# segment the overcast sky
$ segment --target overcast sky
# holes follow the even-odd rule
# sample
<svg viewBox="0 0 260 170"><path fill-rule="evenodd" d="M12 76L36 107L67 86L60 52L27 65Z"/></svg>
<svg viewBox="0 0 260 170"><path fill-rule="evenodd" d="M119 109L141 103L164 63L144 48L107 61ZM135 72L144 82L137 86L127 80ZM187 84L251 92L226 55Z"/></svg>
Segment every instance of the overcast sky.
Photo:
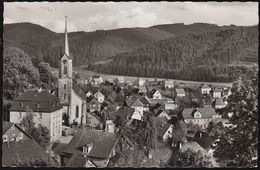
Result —
<svg viewBox="0 0 260 170"><path fill-rule="evenodd" d="M228 25L232 24L237 25L254 25L258 24L258 2L4 2L4 23L30 22L33 23L38 24L56 32L64 32L64 16L68 14L68 20L69 24L68 28L70 32L75 31L91 31L105 29L103 30L128 27L147 27L159 24L184 23L189 24L197 22L213 23L219 25Z"/></svg>

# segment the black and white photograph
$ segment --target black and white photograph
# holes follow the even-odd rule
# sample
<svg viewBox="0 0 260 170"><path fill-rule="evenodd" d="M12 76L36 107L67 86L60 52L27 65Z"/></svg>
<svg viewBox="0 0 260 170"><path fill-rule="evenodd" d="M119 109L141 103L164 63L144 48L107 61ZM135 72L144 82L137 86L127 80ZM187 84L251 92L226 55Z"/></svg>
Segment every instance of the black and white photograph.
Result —
<svg viewBox="0 0 260 170"><path fill-rule="evenodd" d="M2 102L2 168L12 167L51 168L218 168L258 168L258 75L259 67L258 60L259 36L258 29L259 15L258 2L244 1L207 1L203 2L181 1L145 1L71 2L67 1L51 2L46 1L24 2L15 2L7 1L1 3L3 7L2 40Z"/></svg>

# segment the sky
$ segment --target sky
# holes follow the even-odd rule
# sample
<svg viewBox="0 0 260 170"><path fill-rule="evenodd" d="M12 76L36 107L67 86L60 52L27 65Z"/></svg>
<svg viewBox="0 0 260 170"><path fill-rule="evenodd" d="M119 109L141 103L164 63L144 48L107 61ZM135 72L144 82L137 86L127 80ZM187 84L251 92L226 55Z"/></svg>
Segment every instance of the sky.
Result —
<svg viewBox="0 0 260 170"><path fill-rule="evenodd" d="M219 25L232 25L230 24L245 26L258 24L258 2L168 2L164 1L158 2L136 2L131 2L4 2L4 24L12 23L29 22L43 26L55 32L64 32L64 16L68 15L68 31L72 32L77 31L87 31L103 30L134 27L147 27L160 24L166 24L179 23L190 24L199 22L216 24Z"/></svg>

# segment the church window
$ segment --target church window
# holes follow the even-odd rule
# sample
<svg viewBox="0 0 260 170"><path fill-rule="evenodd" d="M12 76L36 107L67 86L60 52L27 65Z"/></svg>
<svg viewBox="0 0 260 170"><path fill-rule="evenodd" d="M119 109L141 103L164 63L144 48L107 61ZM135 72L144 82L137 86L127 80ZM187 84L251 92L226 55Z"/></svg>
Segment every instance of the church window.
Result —
<svg viewBox="0 0 260 170"><path fill-rule="evenodd" d="M64 73L62 74L67 75L67 66L64 66Z"/></svg>
<svg viewBox="0 0 260 170"><path fill-rule="evenodd" d="M66 94L64 94L64 100L66 100Z"/></svg>
<svg viewBox="0 0 260 170"><path fill-rule="evenodd" d="M76 109L76 118L80 117L79 116L79 106L77 104Z"/></svg>
<svg viewBox="0 0 260 170"><path fill-rule="evenodd" d="M64 89L66 89L66 84L64 84Z"/></svg>

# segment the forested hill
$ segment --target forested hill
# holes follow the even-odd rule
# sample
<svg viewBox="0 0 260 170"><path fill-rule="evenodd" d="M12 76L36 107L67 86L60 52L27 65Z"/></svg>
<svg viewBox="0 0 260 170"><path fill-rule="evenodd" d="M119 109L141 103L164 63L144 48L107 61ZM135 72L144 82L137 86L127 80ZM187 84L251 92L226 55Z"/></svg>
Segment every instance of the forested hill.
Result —
<svg viewBox="0 0 260 170"><path fill-rule="evenodd" d="M103 64L93 65L91 68L99 72L104 72L112 74L117 74L133 76L159 77L170 78L195 80L206 81L232 81L237 75L250 74L250 70L242 66L232 65L233 62L252 62L256 63L258 60L258 26L253 26L249 27L237 27L218 31L184 34L150 44L146 44L139 48L131 52L116 54L111 62Z"/></svg>
<svg viewBox="0 0 260 170"><path fill-rule="evenodd" d="M199 23L189 25L185 25L181 23L174 24L160 25L147 28L127 28L111 30L100 30L92 32L77 32L69 33L69 39L70 51L73 55L73 65L78 66L81 64L90 64L99 61L105 60L110 57L122 52L128 52L144 44L150 43L169 38L181 34L211 31L217 31L226 28L211 24ZM19 23L15 24L4 24L4 48L9 47L15 47L19 48L25 52L31 57L34 64L36 65L41 61L49 62L52 66L57 67L59 59L63 52L64 38L64 34L53 32L41 26L29 23Z"/></svg>

